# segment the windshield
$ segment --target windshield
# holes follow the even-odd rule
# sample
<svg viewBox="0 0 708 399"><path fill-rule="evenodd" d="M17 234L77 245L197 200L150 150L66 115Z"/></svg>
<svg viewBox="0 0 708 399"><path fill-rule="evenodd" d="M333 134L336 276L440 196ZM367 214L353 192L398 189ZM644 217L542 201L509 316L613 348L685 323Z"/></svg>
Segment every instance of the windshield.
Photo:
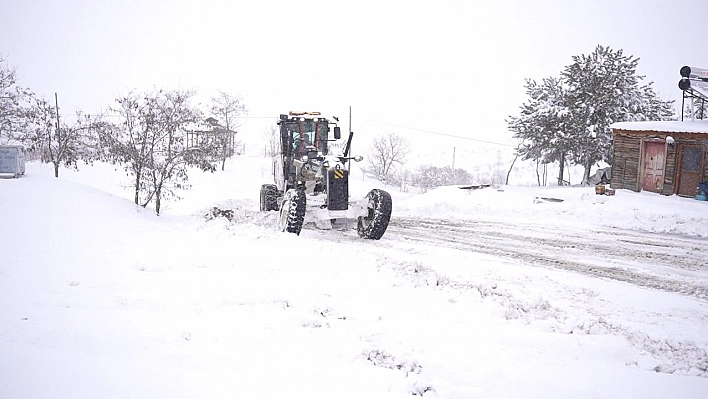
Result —
<svg viewBox="0 0 708 399"><path fill-rule="evenodd" d="M292 149L298 156L304 154L304 149L308 146L313 146L323 153L326 153L326 144L328 129L328 123L325 121L303 120L305 121L295 121L287 123L288 132L292 134Z"/></svg>

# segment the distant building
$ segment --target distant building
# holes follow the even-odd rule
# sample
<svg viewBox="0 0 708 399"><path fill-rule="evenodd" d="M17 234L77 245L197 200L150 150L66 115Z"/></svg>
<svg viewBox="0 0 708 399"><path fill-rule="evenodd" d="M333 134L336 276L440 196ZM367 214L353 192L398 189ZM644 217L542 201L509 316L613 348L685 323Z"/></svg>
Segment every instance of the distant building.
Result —
<svg viewBox="0 0 708 399"><path fill-rule="evenodd" d="M698 121L620 122L611 125L614 143L611 179L611 186L616 189L627 189L635 191L649 191L667 195L695 196L698 182L708 180L708 163L705 158L708 151L708 120Z"/></svg>
<svg viewBox="0 0 708 399"><path fill-rule="evenodd" d="M200 123L192 124L186 129L187 139L187 147L193 147L208 144L217 144L226 151L226 157L235 152L235 137L238 132L227 129L219 123L217 119L210 117Z"/></svg>

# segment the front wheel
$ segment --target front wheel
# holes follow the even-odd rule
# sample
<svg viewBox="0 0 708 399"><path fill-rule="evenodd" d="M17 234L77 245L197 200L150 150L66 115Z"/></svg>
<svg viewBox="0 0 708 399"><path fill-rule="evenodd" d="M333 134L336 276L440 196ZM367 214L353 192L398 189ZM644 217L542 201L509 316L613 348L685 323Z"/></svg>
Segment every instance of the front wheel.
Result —
<svg viewBox="0 0 708 399"><path fill-rule="evenodd" d="M368 200L368 214L358 218L358 227L357 229L359 237L378 240L382 237L386 230L389 223L392 209L392 199L388 192L378 189L374 189L369 192L366 197Z"/></svg>
<svg viewBox="0 0 708 399"><path fill-rule="evenodd" d="M296 189L291 189L286 192L280 207L280 212L279 227L281 231L292 233L299 235L303 226L306 207L306 197L303 191Z"/></svg>

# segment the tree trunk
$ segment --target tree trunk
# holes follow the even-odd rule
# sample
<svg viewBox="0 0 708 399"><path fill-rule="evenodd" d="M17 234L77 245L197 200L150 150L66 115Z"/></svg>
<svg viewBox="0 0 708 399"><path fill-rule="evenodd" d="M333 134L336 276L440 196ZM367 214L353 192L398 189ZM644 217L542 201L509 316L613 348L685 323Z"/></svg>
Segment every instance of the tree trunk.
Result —
<svg viewBox="0 0 708 399"><path fill-rule="evenodd" d="M558 186L563 186L563 182L565 163L565 156L563 153L560 158L560 164L558 180Z"/></svg>
<svg viewBox="0 0 708 399"><path fill-rule="evenodd" d="M57 162L53 162L54 166L54 172L55 178L58 178L59 176L59 163Z"/></svg>
<svg viewBox="0 0 708 399"><path fill-rule="evenodd" d="M544 163L543 166L543 185L544 187L547 186L548 178L548 171L547 164Z"/></svg>
<svg viewBox="0 0 708 399"><path fill-rule="evenodd" d="M538 185L541 186L541 181L538 168L539 168L540 162L539 160L536 160L536 173L537 177Z"/></svg>
<svg viewBox="0 0 708 399"><path fill-rule="evenodd" d="M140 180L140 176L139 171L137 174L136 172L135 189L135 194L134 201L136 205L139 205L139 194Z"/></svg>
<svg viewBox="0 0 708 399"><path fill-rule="evenodd" d="M155 207L156 213L159 217L160 214L161 200L161 193L159 189L156 191L155 202Z"/></svg>
<svg viewBox="0 0 708 399"><path fill-rule="evenodd" d="M589 178L592 165L592 164L593 163L588 160L584 165L584 169L583 178L581 184L585 185L589 184Z"/></svg>
<svg viewBox="0 0 708 399"><path fill-rule="evenodd" d="M514 159L506 176L505 185L508 185L509 177L515 163L519 155L517 153Z"/></svg>

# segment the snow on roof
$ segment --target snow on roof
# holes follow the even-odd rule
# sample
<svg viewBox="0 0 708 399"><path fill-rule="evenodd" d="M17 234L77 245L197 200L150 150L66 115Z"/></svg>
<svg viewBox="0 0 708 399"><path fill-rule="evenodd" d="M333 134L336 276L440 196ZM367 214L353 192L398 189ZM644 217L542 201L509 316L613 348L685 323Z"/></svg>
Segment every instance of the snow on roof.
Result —
<svg viewBox="0 0 708 399"><path fill-rule="evenodd" d="M683 132L692 133L704 133L708 134L708 120L700 120L696 121L651 121L629 122L618 122L611 125L610 128L617 130L640 131L647 131L666 132L679 133Z"/></svg>

